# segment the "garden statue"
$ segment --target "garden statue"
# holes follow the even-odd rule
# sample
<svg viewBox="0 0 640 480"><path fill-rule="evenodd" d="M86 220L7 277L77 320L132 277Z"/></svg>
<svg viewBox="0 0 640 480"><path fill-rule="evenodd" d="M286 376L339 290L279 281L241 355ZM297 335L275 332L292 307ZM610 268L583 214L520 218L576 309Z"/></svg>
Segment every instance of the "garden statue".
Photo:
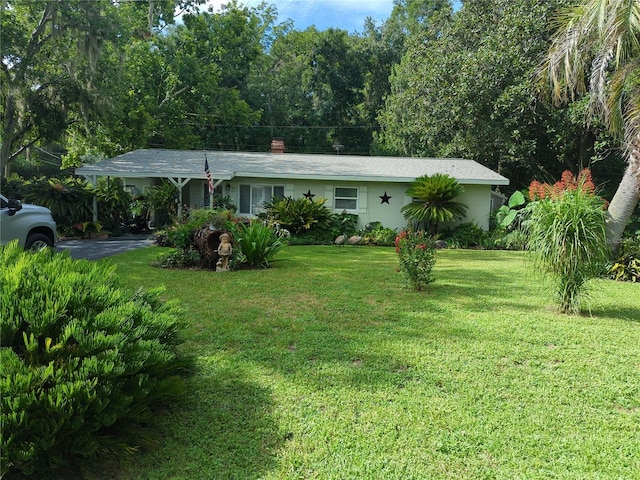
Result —
<svg viewBox="0 0 640 480"><path fill-rule="evenodd" d="M233 250L230 241L230 236L226 233L222 233L219 238L220 242L217 251L219 259L216 265L216 271L229 271L229 259L231 255Z"/></svg>

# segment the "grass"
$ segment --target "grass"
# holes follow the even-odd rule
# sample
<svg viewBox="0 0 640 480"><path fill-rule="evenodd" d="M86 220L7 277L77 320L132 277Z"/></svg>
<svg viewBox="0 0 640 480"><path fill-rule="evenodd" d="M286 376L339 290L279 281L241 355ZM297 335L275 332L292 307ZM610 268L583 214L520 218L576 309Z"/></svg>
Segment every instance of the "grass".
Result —
<svg viewBox="0 0 640 480"><path fill-rule="evenodd" d="M100 478L137 479L542 479L640 479L640 300L637 284L594 280L590 316L568 316L555 313L552 300L528 273L521 253L488 251L438 250L434 273L437 281L420 294L404 287L393 248L287 247L268 270L225 272L162 270L148 266L160 251L156 246L109 258L132 287L166 285L166 298L179 298L185 310L185 349L197 356L198 371L189 381L189 395L156 420L163 440L156 449L138 455L133 462Z"/></svg>

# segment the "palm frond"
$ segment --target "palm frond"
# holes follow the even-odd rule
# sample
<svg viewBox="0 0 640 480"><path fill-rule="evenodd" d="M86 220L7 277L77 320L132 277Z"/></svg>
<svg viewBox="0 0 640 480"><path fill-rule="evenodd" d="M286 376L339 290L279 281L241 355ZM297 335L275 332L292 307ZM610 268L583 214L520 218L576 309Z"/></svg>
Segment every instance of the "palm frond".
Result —
<svg viewBox="0 0 640 480"><path fill-rule="evenodd" d="M587 87L590 94L590 112L592 117L602 117L612 134L628 133L627 128L633 125L637 117L631 104L635 101L628 95L629 83L625 78L637 71L637 59L640 55L640 2L636 0L587 0L579 5L562 10L554 19L552 25L555 29L545 61L540 64L537 74L539 78L549 82L554 100L558 103L563 103L587 92ZM588 86L585 71L590 71ZM632 128L630 133L633 137L636 128Z"/></svg>
<svg viewBox="0 0 640 480"><path fill-rule="evenodd" d="M445 174L435 174L431 176L425 175L416 179L405 192L415 200L411 203L404 206L401 210L406 219L421 222L426 222L434 227L443 222L453 221L463 218L466 214L467 206L454 200L464 193L464 187L458 183L456 179Z"/></svg>

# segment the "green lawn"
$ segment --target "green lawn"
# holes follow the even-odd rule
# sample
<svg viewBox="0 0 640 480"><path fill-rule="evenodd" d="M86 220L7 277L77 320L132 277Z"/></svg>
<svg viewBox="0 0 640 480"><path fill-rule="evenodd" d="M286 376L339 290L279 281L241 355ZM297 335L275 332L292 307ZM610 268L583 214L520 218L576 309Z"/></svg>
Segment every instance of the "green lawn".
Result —
<svg viewBox="0 0 640 480"><path fill-rule="evenodd" d="M162 442L158 449L139 455L115 477L121 479L479 479L640 479L640 286L603 280L592 282L591 316L573 317L555 314L551 296L529 272L522 253L487 251L438 250L434 284L422 294L405 289L393 248L319 246L286 248L268 270L229 272L163 270L148 266L161 250L153 247L108 258L133 287L166 285L166 298L179 299L186 312L185 349L197 356L198 371L189 381L188 396L158 419Z"/></svg>

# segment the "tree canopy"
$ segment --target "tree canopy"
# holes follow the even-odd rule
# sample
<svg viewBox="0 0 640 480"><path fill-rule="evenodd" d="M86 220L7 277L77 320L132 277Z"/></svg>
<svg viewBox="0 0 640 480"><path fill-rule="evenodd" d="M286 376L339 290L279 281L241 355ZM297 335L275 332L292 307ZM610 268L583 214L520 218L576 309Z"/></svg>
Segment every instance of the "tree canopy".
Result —
<svg viewBox="0 0 640 480"><path fill-rule="evenodd" d="M633 123L638 118L621 111L623 116L591 115L591 96L579 89L559 108L539 94L535 72L554 41L555 17L569 0L470 0L454 5L450 0L395 0L391 16L381 24L367 18L360 34L338 29L295 29L290 21L279 22L276 7L264 3L250 8L235 0L216 12L194 9L203 0L61 1L2 0L0 13L2 24L1 115L2 143L0 154L2 170L27 154L31 146L64 151L66 164L73 165L135 149L149 147L238 150L267 150L272 138L284 138L288 151L334 154L362 154L473 158L511 179L508 193L528 185L532 179L549 180L568 168L575 172L590 166L597 183L604 183L610 197L623 174L626 159L617 147L610 120L620 118ZM610 102L631 99L632 75ZM628 72L634 58L633 35L625 37L631 53L618 71ZM593 68L611 58L599 55L600 63L584 65L581 71L610 73L608 68ZM176 4L183 14L175 21Z"/></svg>
<svg viewBox="0 0 640 480"><path fill-rule="evenodd" d="M590 110L588 118L603 121L610 133L622 143L627 159L627 168L608 209L608 242L613 250L617 249L624 230L640 198L640 81L640 3L636 0L587 0L560 11L554 20L555 32L545 59L539 70L539 77L549 79L552 96L558 102L566 102L587 93Z"/></svg>

